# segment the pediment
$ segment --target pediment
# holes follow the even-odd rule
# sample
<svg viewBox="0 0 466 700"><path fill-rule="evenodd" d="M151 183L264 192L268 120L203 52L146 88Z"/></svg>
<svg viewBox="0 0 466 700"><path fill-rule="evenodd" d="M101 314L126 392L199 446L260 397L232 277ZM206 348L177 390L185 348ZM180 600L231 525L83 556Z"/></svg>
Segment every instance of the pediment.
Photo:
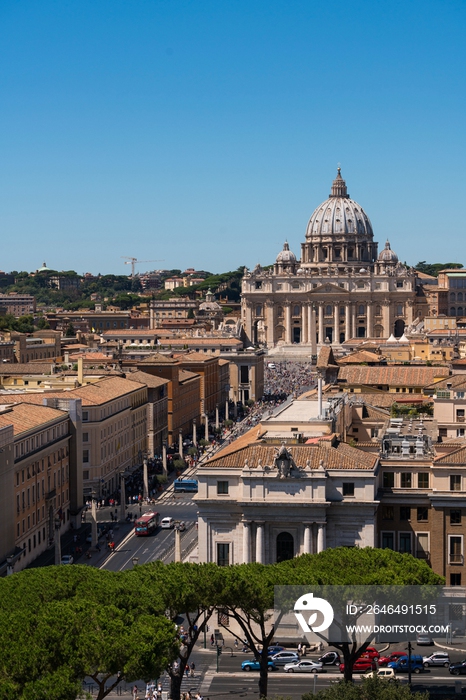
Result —
<svg viewBox="0 0 466 700"><path fill-rule="evenodd" d="M326 293L324 294L334 293L338 293L341 297L341 295L345 296L349 296L349 292L348 290L330 282L326 282L311 290L311 295Z"/></svg>

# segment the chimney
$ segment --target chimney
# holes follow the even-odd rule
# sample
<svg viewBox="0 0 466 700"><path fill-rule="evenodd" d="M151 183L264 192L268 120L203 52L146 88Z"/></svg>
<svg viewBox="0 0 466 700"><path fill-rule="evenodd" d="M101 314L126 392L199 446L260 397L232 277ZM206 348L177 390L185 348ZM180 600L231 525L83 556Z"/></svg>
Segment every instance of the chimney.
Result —
<svg viewBox="0 0 466 700"><path fill-rule="evenodd" d="M77 378L79 385L83 386L83 357L79 357L77 362L78 366L78 373Z"/></svg>

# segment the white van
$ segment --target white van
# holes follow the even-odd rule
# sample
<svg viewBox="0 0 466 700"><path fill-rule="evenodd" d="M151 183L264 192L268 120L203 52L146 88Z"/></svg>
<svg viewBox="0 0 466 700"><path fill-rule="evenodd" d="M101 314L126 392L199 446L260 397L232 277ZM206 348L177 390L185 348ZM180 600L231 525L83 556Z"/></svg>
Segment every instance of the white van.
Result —
<svg viewBox="0 0 466 700"><path fill-rule="evenodd" d="M164 529L172 529L174 526L174 518L170 517L164 517L161 521L161 528Z"/></svg>

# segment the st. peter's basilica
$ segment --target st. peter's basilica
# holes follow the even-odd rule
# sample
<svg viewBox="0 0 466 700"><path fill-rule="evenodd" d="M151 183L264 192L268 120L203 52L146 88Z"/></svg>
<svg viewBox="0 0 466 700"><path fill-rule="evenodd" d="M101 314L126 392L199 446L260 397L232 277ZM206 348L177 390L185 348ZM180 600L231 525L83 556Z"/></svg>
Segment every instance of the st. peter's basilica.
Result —
<svg viewBox="0 0 466 700"><path fill-rule="evenodd" d="M244 329L250 343L264 345L270 348L280 345L308 345L312 354L325 342L336 345L353 338L400 338L406 329L424 316L423 300L418 299L416 271L402 264L388 241L379 254L370 220L362 207L348 195L346 183L338 167L337 176L333 182L330 197L316 208L308 223L299 261L286 242L273 267L264 271L259 264L253 271L245 270L242 288L242 319Z"/></svg>

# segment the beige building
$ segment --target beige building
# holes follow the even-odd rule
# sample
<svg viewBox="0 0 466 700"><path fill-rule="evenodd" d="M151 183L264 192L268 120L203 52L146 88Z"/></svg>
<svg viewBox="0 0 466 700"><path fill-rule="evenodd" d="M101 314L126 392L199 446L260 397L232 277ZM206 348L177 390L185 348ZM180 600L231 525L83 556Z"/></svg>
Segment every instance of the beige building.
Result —
<svg viewBox="0 0 466 700"><path fill-rule="evenodd" d="M0 429L12 429L12 468L7 478L2 478L2 493L8 494L9 505L2 513L2 527L11 528L11 524L5 521L11 511L14 534L14 551L23 550L15 565L15 571L23 569L54 542L56 527L62 532L69 527L71 517L70 503L73 478L71 474L70 457L72 450L72 426L67 412L46 406L18 403L2 407L0 415Z"/></svg>
<svg viewBox="0 0 466 700"><path fill-rule="evenodd" d="M229 396L231 401L245 403L250 400L257 401L262 398L264 391L264 353L262 350L250 351L246 350L242 352L222 352L221 357L229 362Z"/></svg>
<svg viewBox="0 0 466 700"><path fill-rule="evenodd" d="M416 284L416 272L402 264L388 242L380 253L374 240L371 222L362 207L348 196L346 184L338 170L329 198L315 209L308 224L299 262L286 242L272 269L264 270L259 265L252 271L245 270L242 288L242 322L247 337L252 344L262 344L270 348L280 345L296 345L309 346L310 352L315 355L317 346L327 342L338 345L352 338L376 338L401 337L406 327L413 326L417 316L425 310L424 300L417 309Z"/></svg>
<svg viewBox="0 0 466 700"><path fill-rule="evenodd" d="M33 315L36 310L36 303L35 299L32 295L13 293L7 294L0 294L0 310L5 314L10 314L16 317L27 315Z"/></svg>

